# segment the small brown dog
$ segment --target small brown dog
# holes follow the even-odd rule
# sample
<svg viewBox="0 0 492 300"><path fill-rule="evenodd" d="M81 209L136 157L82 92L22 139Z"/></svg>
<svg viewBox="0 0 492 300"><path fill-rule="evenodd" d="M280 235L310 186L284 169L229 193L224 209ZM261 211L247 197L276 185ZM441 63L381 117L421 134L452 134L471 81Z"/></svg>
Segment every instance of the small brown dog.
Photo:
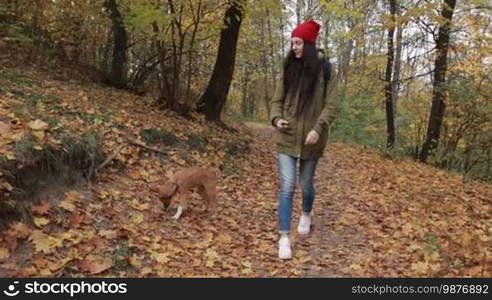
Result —
<svg viewBox="0 0 492 300"><path fill-rule="evenodd" d="M215 211L217 207L216 190L216 176L212 170L199 167L191 167L180 170L171 177L160 181L150 188L157 193L158 197L166 208L170 205L171 201L178 201L178 209L176 213L172 218L178 220L183 212L187 205L187 197L189 197L193 189L197 189L202 199L206 201L207 205L207 211Z"/></svg>

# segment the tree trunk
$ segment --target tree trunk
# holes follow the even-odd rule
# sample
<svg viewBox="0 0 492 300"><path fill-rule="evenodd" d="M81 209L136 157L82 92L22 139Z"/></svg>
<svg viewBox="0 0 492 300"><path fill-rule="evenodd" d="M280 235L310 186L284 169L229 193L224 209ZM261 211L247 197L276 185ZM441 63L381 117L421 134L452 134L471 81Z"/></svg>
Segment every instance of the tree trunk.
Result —
<svg viewBox="0 0 492 300"><path fill-rule="evenodd" d="M428 125L427 136L425 141L423 144L420 156L420 161L426 162L430 152L437 148L439 140L441 127L443 120L445 109L445 83L447 67L447 55L450 36L451 23L456 2L456 0L444 0L444 4L441 15L446 21L443 25L439 26L439 31L438 38L436 42L436 49L437 53L435 63L433 90L433 96L431 110Z"/></svg>
<svg viewBox="0 0 492 300"><path fill-rule="evenodd" d="M299 25L302 21L302 16L303 0L297 0L296 3L296 20L297 24L295 25Z"/></svg>
<svg viewBox="0 0 492 300"><path fill-rule="evenodd" d="M195 40L198 30L201 19L202 0L198 1L198 6L196 10L196 16L193 17L193 22L194 22L192 35L191 38L189 47L188 62L188 75L186 87L186 100L190 107L191 105L191 100L197 100L195 99L190 99L191 97L191 84L193 73L192 69L193 57L193 52ZM190 6L192 5L193 1L190 1Z"/></svg>
<svg viewBox="0 0 492 300"><path fill-rule="evenodd" d="M224 21L226 28L222 29L217 57L213 72L207 88L199 101L198 110L204 113L207 120L210 121L220 122L222 112L226 101L233 75L235 60L236 48L239 35L239 31L243 15L241 0L231 0L230 5L225 14Z"/></svg>
<svg viewBox="0 0 492 300"><path fill-rule="evenodd" d="M401 74L402 53L403 41L402 43L403 35L403 24L399 23L397 27L396 42L395 56L394 67L392 82L392 95L394 115L396 116L397 112L398 95L400 88L400 72ZM396 15L399 19L401 15L400 5L397 1L396 6Z"/></svg>
<svg viewBox="0 0 492 300"><path fill-rule="evenodd" d="M394 62L394 44L393 46L394 38L395 24L396 4L396 0L389 0L391 17L390 21L391 23L388 30L387 43L388 50L387 55L387 60L385 80L385 87L386 109L387 131L387 148L392 148L395 142L395 134L394 113L392 81L393 68Z"/></svg>
<svg viewBox="0 0 492 300"><path fill-rule="evenodd" d="M249 69L247 64L246 63L243 69L242 82L241 87L242 85L242 96L241 109L242 115L244 118L248 118L248 102L249 96L248 98L249 90L248 92L249 85L248 87L249 79Z"/></svg>
<svg viewBox="0 0 492 300"><path fill-rule="evenodd" d="M124 25L122 16L119 10L115 0L106 0L104 4L109 11L113 26L112 27L114 43L113 51L113 55L109 80L109 84L117 88L125 88L126 86L125 70L126 58L126 52L128 40L127 32Z"/></svg>

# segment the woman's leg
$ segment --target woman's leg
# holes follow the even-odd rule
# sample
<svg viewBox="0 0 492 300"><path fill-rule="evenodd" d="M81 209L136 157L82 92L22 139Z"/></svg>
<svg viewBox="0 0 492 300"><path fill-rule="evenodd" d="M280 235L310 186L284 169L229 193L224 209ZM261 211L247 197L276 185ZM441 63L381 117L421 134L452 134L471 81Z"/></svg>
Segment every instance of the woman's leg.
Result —
<svg viewBox="0 0 492 300"><path fill-rule="evenodd" d="M312 159L308 160L301 160L300 165L300 183L302 191L302 211L305 213L310 213L312 209L314 201L315 195L314 181L314 177L318 159Z"/></svg>
<svg viewBox="0 0 492 300"><path fill-rule="evenodd" d="M279 222L279 227L280 233L286 233L290 232L291 224L293 200L296 187L296 168L297 158L284 154L278 153L278 165L280 177L280 183L279 204L278 208Z"/></svg>

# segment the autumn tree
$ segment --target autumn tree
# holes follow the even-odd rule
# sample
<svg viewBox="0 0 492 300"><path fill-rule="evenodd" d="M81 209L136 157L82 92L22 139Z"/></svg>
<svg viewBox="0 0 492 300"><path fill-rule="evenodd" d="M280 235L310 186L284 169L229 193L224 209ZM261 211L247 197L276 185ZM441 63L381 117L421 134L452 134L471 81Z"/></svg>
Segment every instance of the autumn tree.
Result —
<svg viewBox="0 0 492 300"><path fill-rule="evenodd" d="M434 74L432 104L429 120L426 140L423 145L420 155L420 161L425 162L430 152L436 148L438 144L440 135L441 127L443 121L446 104L446 81L447 59L451 29L451 25L454 9L456 4L456 0L445 0L443 4L441 15L444 20L442 25L439 26L439 33L436 42L436 56Z"/></svg>
<svg viewBox="0 0 492 300"><path fill-rule="evenodd" d="M216 61L213 72L208 85L198 104L198 109L204 113L207 120L219 122L221 119L221 113L226 102L234 70L236 51L236 47L239 35L239 31L243 16L242 4L241 1L231 0L230 5L225 12L224 21L225 28L222 29Z"/></svg>
<svg viewBox="0 0 492 300"><path fill-rule="evenodd" d="M118 88L122 88L126 86L125 70L127 45L128 43L128 35L126 29L124 25L122 14L120 12L118 5L115 0L106 0L103 5L108 9L110 18L112 22L113 42L113 52L111 68L109 76L109 80L110 84Z"/></svg>

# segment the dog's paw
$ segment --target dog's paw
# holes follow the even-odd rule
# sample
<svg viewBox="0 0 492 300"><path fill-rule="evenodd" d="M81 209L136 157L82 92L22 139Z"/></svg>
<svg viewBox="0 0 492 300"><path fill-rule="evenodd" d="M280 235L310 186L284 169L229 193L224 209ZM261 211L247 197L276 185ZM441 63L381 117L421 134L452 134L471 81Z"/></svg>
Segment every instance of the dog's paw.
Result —
<svg viewBox="0 0 492 300"><path fill-rule="evenodd" d="M171 218L174 220L178 220L182 214L183 212L183 207L181 206L179 206L177 211L175 215Z"/></svg>

